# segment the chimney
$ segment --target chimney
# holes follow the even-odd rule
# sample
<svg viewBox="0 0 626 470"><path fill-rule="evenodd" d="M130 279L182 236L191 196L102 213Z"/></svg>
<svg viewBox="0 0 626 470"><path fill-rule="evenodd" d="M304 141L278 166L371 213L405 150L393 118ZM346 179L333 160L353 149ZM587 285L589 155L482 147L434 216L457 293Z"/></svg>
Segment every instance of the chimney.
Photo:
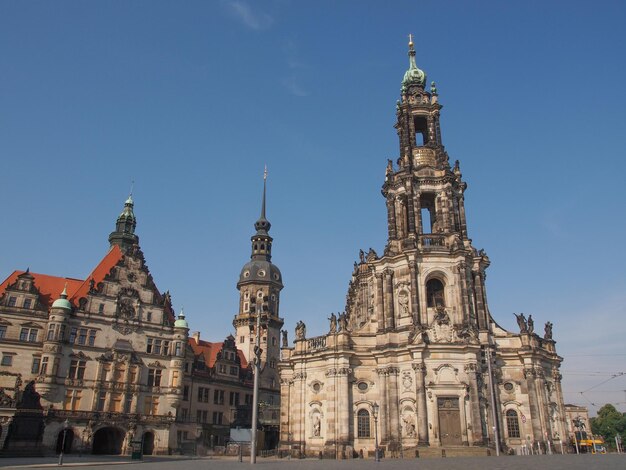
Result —
<svg viewBox="0 0 626 470"><path fill-rule="evenodd" d="M195 331L192 336L197 344L199 344L200 338L200 333L199 331Z"/></svg>

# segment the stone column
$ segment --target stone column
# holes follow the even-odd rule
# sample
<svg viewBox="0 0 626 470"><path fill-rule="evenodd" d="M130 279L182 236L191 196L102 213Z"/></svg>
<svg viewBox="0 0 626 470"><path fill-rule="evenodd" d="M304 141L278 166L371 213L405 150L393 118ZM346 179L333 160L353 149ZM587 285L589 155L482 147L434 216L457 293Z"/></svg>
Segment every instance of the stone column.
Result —
<svg viewBox="0 0 626 470"><path fill-rule="evenodd" d="M415 214L413 197L412 186L411 188L412 183L408 182L406 201L406 205L408 213L408 235L414 235L416 231L415 224Z"/></svg>
<svg viewBox="0 0 626 470"><path fill-rule="evenodd" d="M383 274L381 273L375 273L376 283L376 310L377 326L377 330L380 331L384 330L385 326L384 317L384 305Z"/></svg>
<svg viewBox="0 0 626 470"><path fill-rule="evenodd" d="M420 200L421 193L418 191L413 194L414 204L414 209L416 220L416 231L417 235L423 234L422 220L421 215L421 198Z"/></svg>
<svg viewBox="0 0 626 470"><path fill-rule="evenodd" d="M457 267L461 292L461 309L463 317L463 320L470 320L471 316L469 306L468 296L467 277L466 272L465 265L462 261Z"/></svg>
<svg viewBox="0 0 626 470"><path fill-rule="evenodd" d="M290 446L291 442L290 435L292 432L290 416L292 395L291 394L293 382L290 378L285 377L280 380L281 395L280 414L280 446Z"/></svg>
<svg viewBox="0 0 626 470"><path fill-rule="evenodd" d="M461 231L463 238L467 238L467 227L465 211L464 204L464 199L462 195L460 198L459 196L459 207L461 226Z"/></svg>
<svg viewBox="0 0 626 470"><path fill-rule="evenodd" d="M554 368L553 373L554 384L556 396L556 401L558 408L559 418L557 428L561 442L563 442L567 437L567 427L565 417L565 412L563 400L562 386L561 385L562 376L558 370Z"/></svg>
<svg viewBox="0 0 626 470"><path fill-rule="evenodd" d="M391 270L386 270L384 279L385 289L385 304L386 308L385 317L385 324L386 328L393 329L395 325L394 309L393 292L393 278Z"/></svg>
<svg viewBox="0 0 626 470"><path fill-rule="evenodd" d="M533 433L532 440L543 440L540 412L540 406L537 393L535 380L536 374L535 369L531 366L526 366L524 369L524 375L527 381L530 415Z"/></svg>
<svg viewBox="0 0 626 470"><path fill-rule="evenodd" d="M388 388L388 373L386 367L377 368L378 380L377 386L379 391L379 417L378 421L379 425L379 443L387 442L389 438L389 423L388 400L387 392Z"/></svg>
<svg viewBox="0 0 626 470"><path fill-rule="evenodd" d="M415 386L416 384L416 394L418 434L418 445L425 446L429 445L428 426L427 405L426 390L425 385L426 367L424 363L416 363L412 366L415 371L416 377Z"/></svg>
<svg viewBox="0 0 626 470"><path fill-rule="evenodd" d="M418 294L417 271L416 262L413 258L409 262L410 275L411 297L411 311L413 323L415 326L421 323L420 317L419 298Z"/></svg>
<svg viewBox="0 0 626 470"><path fill-rule="evenodd" d="M469 388L469 397L470 395L469 406L470 422L472 429L473 442L470 444L477 445L482 445L484 441L484 437L482 431L482 423L480 405L480 399L478 389L477 373L478 373L476 363L465 364L465 370L468 376Z"/></svg>
<svg viewBox="0 0 626 470"><path fill-rule="evenodd" d="M399 443L401 438L399 434L400 430L399 402L398 389L398 381L399 369L390 365L387 369L388 377L388 403L389 415L390 439Z"/></svg>
<svg viewBox="0 0 626 470"><path fill-rule="evenodd" d="M350 401L349 396L349 376L352 370L348 367L343 367L336 370L337 378L336 383L338 388L337 395L340 398L338 403L345 406L339 406L336 414L338 421L338 441L342 446L342 447L350 443L350 420L353 415L349 405Z"/></svg>
<svg viewBox="0 0 626 470"><path fill-rule="evenodd" d="M487 328L488 323L487 313L485 307L483 291L483 278L482 273L478 271L473 271L474 280L474 284L476 304L476 314L479 319L479 324L483 324L483 328Z"/></svg>
<svg viewBox="0 0 626 470"><path fill-rule="evenodd" d="M394 195L388 195L386 200L388 216L388 234L389 240L394 240L397 238L396 215L394 201Z"/></svg>

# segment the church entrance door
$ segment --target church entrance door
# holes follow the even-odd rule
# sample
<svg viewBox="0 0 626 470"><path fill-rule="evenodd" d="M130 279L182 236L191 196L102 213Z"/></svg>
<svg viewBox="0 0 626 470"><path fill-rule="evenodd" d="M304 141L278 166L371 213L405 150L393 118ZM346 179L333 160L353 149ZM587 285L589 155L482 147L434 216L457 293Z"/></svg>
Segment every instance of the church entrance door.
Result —
<svg viewBox="0 0 626 470"><path fill-rule="evenodd" d="M458 397L438 397L438 404L439 426L441 445L444 446L449 446L462 445L459 401Z"/></svg>

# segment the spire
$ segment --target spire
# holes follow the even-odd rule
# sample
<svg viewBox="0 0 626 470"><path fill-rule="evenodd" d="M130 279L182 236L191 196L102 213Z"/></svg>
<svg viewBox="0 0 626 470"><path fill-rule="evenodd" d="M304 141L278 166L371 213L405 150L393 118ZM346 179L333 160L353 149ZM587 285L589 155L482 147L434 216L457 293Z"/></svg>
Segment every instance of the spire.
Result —
<svg viewBox="0 0 626 470"><path fill-rule="evenodd" d="M413 41L412 34L409 34L409 44L408 42L409 49L408 53L409 59L409 69L406 71L402 81L402 95L406 92L411 85L416 85L423 89L426 81L426 74L417 67L415 58L416 54Z"/></svg>
<svg viewBox="0 0 626 470"><path fill-rule="evenodd" d="M251 238L252 244L252 253L251 258L254 260L265 260L270 261L271 257L271 249L272 239L268 233L271 227L271 223L266 219L266 198L267 172L267 165L264 170L263 181L263 190L261 212L259 219L255 223L256 234Z"/></svg>
<svg viewBox="0 0 626 470"><path fill-rule="evenodd" d="M55 300L52 305L52 308L59 308L64 309L69 311L73 308L72 307L71 303L67 300L68 295L67 292L67 284L66 282L63 290L59 297L59 299Z"/></svg>
<svg viewBox="0 0 626 470"><path fill-rule="evenodd" d="M123 249L129 248L133 245L138 243L138 237L134 234L137 222L134 212L134 202L132 196L132 186L131 191L127 199L124 204L124 208L118 217L116 223L116 229L110 234L109 239L111 246L118 245Z"/></svg>
<svg viewBox="0 0 626 470"><path fill-rule="evenodd" d="M266 192L267 170L267 166L265 166L263 178L263 192L262 199L261 214L259 218L255 223L255 229L257 230L257 234L262 234L267 235L267 233L270 229L271 225L269 221L266 218Z"/></svg>

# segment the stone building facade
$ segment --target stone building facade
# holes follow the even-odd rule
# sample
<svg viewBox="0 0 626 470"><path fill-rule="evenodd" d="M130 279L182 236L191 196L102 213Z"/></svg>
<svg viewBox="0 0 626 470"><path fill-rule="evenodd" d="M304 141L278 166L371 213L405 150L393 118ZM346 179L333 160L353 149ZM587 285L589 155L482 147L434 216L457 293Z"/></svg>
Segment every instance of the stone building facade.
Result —
<svg viewBox="0 0 626 470"><path fill-rule="evenodd" d="M143 441L146 452L167 453L177 408L181 402L184 358L188 340L188 328L184 317L176 321L168 292L162 294L154 284L135 234L136 221L130 196L110 236L110 250L87 278L82 280L18 271L13 272L0 286L0 391L4 405L0 410L1 427L0 443L5 450L28 451L35 447L42 452L59 451L64 432L67 450L101 453L128 453L133 441ZM44 418L40 435L30 444L18 437L15 410L23 397L28 384L32 384L38 399L33 406L41 407Z"/></svg>
<svg viewBox="0 0 626 470"><path fill-rule="evenodd" d="M331 315L328 334L308 339L303 322L299 322L293 347L283 348L280 366L281 390L281 445L309 455L323 454L339 457L355 451L373 452L377 437L383 449L394 452L422 446L441 447L494 445L495 428L503 446L513 448L544 441L562 441L567 435L559 369L562 359L556 354L551 324L547 324L544 337L535 334L533 317L518 316L519 334L501 329L489 312L485 286L486 270L491 263L484 250L477 250L469 239L464 203L466 187L458 161L451 166L442 139L440 123L441 104L434 82L427 91L425 74L416 66L413 42L409 43L409 67L402 80L401 97L396 106L399 159L388 162L382 192L386 200L388 241L382 254L361 251L350 280L345 313Z"/></svg>

